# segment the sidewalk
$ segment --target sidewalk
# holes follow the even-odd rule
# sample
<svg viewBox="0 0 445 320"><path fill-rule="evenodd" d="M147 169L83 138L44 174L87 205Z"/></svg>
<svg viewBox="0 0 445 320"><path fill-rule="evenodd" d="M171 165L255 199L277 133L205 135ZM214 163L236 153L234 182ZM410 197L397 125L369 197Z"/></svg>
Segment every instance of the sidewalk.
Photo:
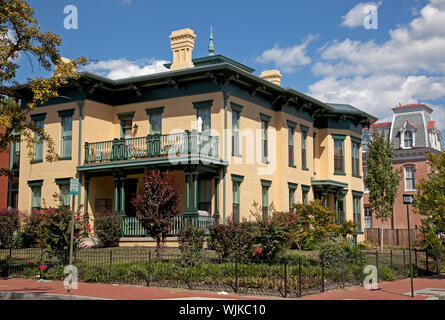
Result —
<svg viewBox="0 0 445 320"><path fill-rule="evenodd" d="M216 292L187 290L138 286L79 283L78 289L70 291L72 298L80 299L85 298L128 300L152 300L161 299L184 300L228 299L241 300L291 300L278 297L252 296L243 296L235 294L220 295ZM410 279L401 280L379 284L379 290L371 291L361 287L327 292L301 298L296 300L408 300L445 299L445 274L432 277L423 277L414 279L414 291L419 291L413 299L410 295ZM63 299L67 294L62 282L58 281L50 282L37 282L33 280L10 279L8 280L0 280L0 298L19 299L25 298L30 299L47 299L53 295L58 295L56 299Z"/></svg>

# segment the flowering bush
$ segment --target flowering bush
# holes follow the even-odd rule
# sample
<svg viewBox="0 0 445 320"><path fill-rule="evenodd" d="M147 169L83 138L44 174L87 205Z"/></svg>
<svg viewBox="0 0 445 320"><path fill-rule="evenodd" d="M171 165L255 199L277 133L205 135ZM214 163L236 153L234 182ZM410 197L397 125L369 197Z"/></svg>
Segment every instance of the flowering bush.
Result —
<svg viewBox="0 0 445 320"><path fill-rule="evenodd" d="M37 212L39 223L37 229L37 241L38 245L63 262L70 247L71 230L72 212L70 208L66 206L60 206L56 208L44 208ZM80 211L74 212L74 225L73 248L80 248L83 233L90 227L80 217Z"/></svg>
<svg viewBox="0 0 445 320"><path fill-rule="evenodd" d="M11 247L14 243L14 233L18 231L19 227L19 218L20 214L19 211L14 209L10 210L5 209L0 211L0 246L6 248Z"/></svg>

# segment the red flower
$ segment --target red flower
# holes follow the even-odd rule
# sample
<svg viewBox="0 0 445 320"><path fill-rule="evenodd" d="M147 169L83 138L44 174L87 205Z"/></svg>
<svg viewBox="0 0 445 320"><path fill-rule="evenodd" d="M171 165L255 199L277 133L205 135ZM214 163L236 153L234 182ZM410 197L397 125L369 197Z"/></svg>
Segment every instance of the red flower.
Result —
<svg viewBox="0 0 445 320"><path fill-rule="evenodd" d="M47 265L43 265L39 266L39 267L42 272L46 270L47 269Z"/></svg>
<svg viewBox="0 0 445 320"><path fill-rule="evenodd" d="M256 254L260 254L262 251L262 249L258 247L255 246L254 249L254 253Z"/></svg>

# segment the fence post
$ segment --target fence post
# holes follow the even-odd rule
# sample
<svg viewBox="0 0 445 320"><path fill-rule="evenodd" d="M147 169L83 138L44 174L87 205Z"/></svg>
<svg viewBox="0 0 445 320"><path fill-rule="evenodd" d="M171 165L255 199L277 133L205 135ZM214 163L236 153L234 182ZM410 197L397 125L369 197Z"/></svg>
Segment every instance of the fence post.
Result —
<svg viewBox="0 0 445 320"><path fill-rule="evenodd" d="M235 260L235 293L239 292L238 291L238 258L236 255Z"/></svg>
<svg viewBox="0 0 445 320"><path fill-rule="evenodd" d="M405 253L405 249L403 249L403 260L404 270L404 274L405 278L407 276L406 271L406 266Z"/></svg>
<svg viewBox="0 0 445 320"><path fill-rule="evenodd" d="M302 294L302 285L301 281L302 283L301 267L301 256L299 256L299 278L298 282L299 286L299 295L301 298Z"/></svg>
<svg viewBox="0 0 445 320"><path fill-rule="evenodd" d="M8 270L8 279L10 276L11 271L12 257L12 247L10 247L9 254Z"/></svg>
<svg viewBox="0 0 445 320"><path fill-rule="evenodd" d="M150 286L151 278L151 252L149 249L148 262L148 271L147 280L147 284L148 288Z"/></svg>
<svg viewBox="0 0 445 320"><path fill-rule="evenodd" d="M321 261L322 273L322 290L320 291L324 292L325 290L324 280L325 276L324 271L324 256L322 253L321 257Z"/></svg>
<svg viewBox="0 0 445 320"><path fill-rule="evenodd" d="M346 253L344 253L342 257L343 257L342 264L342 288L345 288L345 262L346 258L345 260Z"/></svg>
<svg viewBox="0 0 445 320"><path fill-rule="evenodd" d="M284 261L284 296L286 299L287 295L287 261Z"/></svg>
<svg viewBox="0 0 445 320"><path fill-rule="evenodd" d="M428 251L426 248L425 252L426 260L426 266L427 274L429 274L429 270L428 255Z"/></svg>
<svg viewBox="0 0 445 320"><path fill-rule="evenodd" d="M112 249L110 249L110 253L109 257L110 257L109 273L109 283L111 283L112 273Z"/></svg>

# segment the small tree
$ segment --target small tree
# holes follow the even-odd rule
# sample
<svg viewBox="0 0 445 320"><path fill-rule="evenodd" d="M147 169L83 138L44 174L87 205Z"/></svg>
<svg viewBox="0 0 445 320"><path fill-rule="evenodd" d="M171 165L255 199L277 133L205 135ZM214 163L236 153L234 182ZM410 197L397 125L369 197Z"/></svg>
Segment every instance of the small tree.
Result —
<svg viewBox="0 0 445 320"><path fill-rule="evenodd" d="M18 231L19 227L19 221L20 215L19 211L14 209L10 210L5 209L0 211L0 247L9 248L13 246L14 240L14 233Z"/></svg>
<svg viewBox="0 0 445 320"><path fill-rule="evenodd" d="M369 191L369 201L375 213L376 217L381 219L381 237L380 242L381 250L383 253L383 224L392 214L395 199L399 185L400 179L400 170L394 170L392 163L394 155L393 147L389 139L385 139L384 135L375 130L371 141L368 145L368 149L366 155L366 161L368 174L365 178L365 182L366 186Z"/></svg>
<svg viewBox="0 0 445 320"><path fill-rule="evenodd" d="M119 245L121 226L123 218L121 214L116 212L108 211L103 211L94 214L94 230L98 237L104 247L116 247Z"/></svg>
<svg viewBox="0 0 445 320"><path fill-rule="evenodd" d="M415 212L426 217L422 221L423 230L426 237L431 231L436 235L445 234L445 154L443 153L438 156L431 154L428 155L428 165L432 168L428 174L428 180L423 179L416 187L418 194L416 195L414 208Z"/></svg>
<svg viewBox="0 0 445 320"><path fill-rule="evenodd" d="M180 213L182 209L179 186L174 175L168 173L163 177L159 170L152 170L148 173L145 169L144 178L144 190L137 192L136 197L132 200L132 204L136 210L136 216L140 219L143 226L156 241L156 248L158 260L161 259L165 239L171 227L172 219Z"/></svg>

